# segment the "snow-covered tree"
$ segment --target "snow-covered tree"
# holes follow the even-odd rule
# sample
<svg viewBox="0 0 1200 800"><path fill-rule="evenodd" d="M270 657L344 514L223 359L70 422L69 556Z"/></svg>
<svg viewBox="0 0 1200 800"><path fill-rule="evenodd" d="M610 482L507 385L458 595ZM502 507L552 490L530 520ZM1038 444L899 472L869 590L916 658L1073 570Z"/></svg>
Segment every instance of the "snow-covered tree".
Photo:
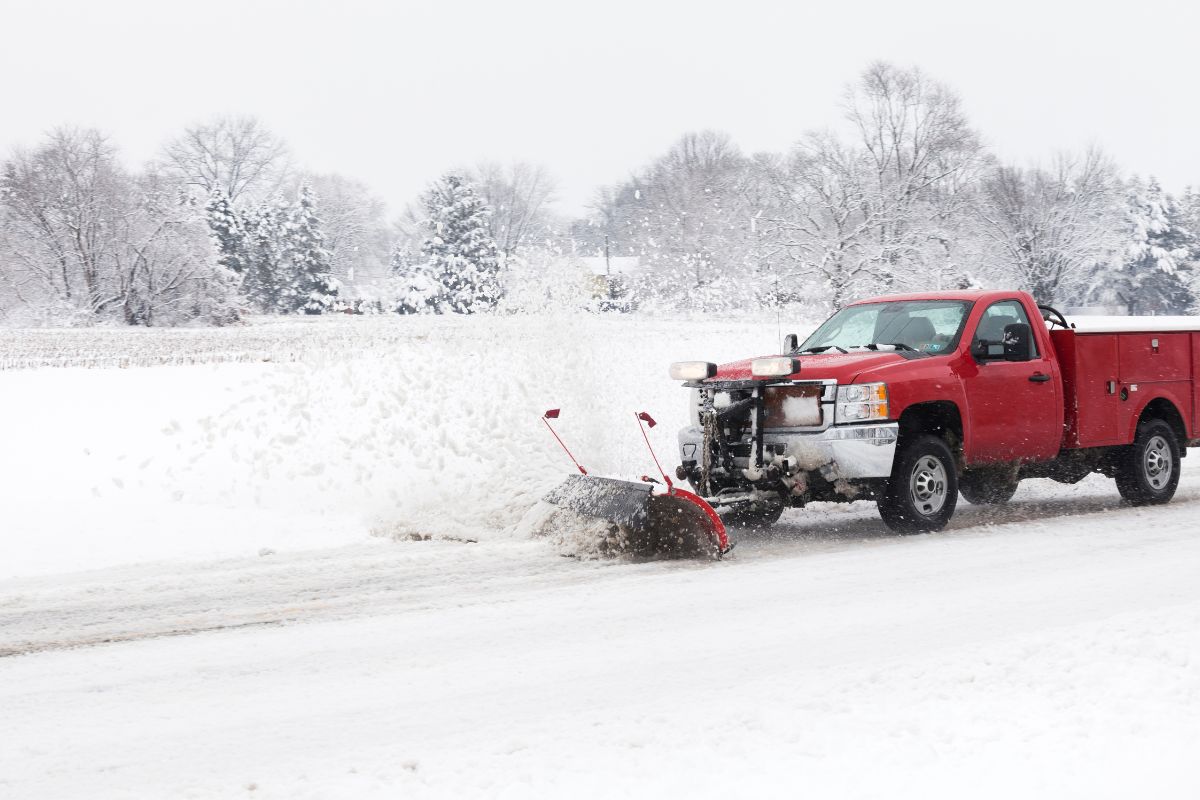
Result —
<svg viewBox="0 0 1200 800"><path fill-rule="evenodd" d="M927 287L931 282L943 286L951 276L960 272L956 222L989 161L978 135L967 121L959 95L946 85L931 79L916 67L904 68L883 61L871 64L845 92L845 116L851 127L850 148L862 161L864 214L873 219L874 233L883 262L877 271L883 289Z"/></svg>
<svg viewBox="0 0 1200 800"><path fill-rule="evenodd" d="M198 320L211 324L228 324L239 318L243 306L238 295L238 276L221 264L212 241L205 211L173 182L151 172L139 177L137 183L140 190L135 212L125 217L126 229L119 231L122 252L118 258L118 284L122 289L122 317L127 324L152 325L169 325Z"/></svg>
<svg viewBox="0 0 1200 800"><path fill-rule="evenodd" d="M1194 247L1192 261L1185 277L1190 293L1194 299L1193 305L1187 312L1192 313L1200 313L1200 193L1193 186L1187 186L1178 199L1177 204L1179 215L1180 225L1192 233L1199 243Z"/></svg>
<svg viewBox="0 0 1200 800"><path fill-rule="evenodd" d="M245 214L243 221L245 233L245 266L241 274L241 289L246 298L262 313L322 313L331 309L338 294L338 283L331 273L330 256L324 245L324 239L316 209L316 198L309 188L303 187L295 203L288 203L279 197L260 204Z"/></svg>
<svg viewBox="0 0 1200 800"><path fill-rule="evenodd" d="M280 197L270 201L262 203L248 211L245 217L247 244L246 266L242 274L241 290L249 302L261 313L273 313L283 310L285 237L289 209Z"/></svg>
<svg viewBox="0 0 1200 800"><path fill-rule="evenodd" d="M39 148L15 153L0 172L0 253L0 283L12 288L22 306L36 313L45 309L47 322L110 319L138 325L170 324L198 318L213 322L230 321L237 313L227 269L221 268L209 237L203 209L186 198L179 185L154 173L131 174L121 166L114 146L99 131L66 128L53 131Z"/></svg>
<svg viewBox="0 0 1200 800"><path fill-rule="evenodd" d="M279 302L281 310L288 312L299 311L308 314L324 313L331 309L338 295L338 284L332 275L330 254L324 245L324 237L316 211L316 199L310 187L303 186L296 202L289 211L283 231Z"/></svg>
<svg viewBox="0 0 1200 800"><path fill-rule="evenodd" d="M484 162L477 165L468 176L477 192L492 211L489 221L489 230L503 262L518 254L522 246L540 241L544 243L553 233L554 223L548 210L554 196L555 182L544 167L517 161L505 167L492 162Z"/></svg>
<svg viewBox="0 0 1200 800"><path fill-rule="evenodd" d="M601 190L595 204L597 215L588 228L576 228L591 254L600 255L607 251L614 256L636 256L651 267L640 279L637 292L646 299L657 297L675 307L696 307L702 298L713 294L697 290L720 280L728 285L746 277L753 210L747 205L745 191L751 175L749 162L726 133L708 130L683 135L671 148L621 184Z"/></svg>
<svg viewBox="0 0 1200 800"><path fill-rule="evenodd" d="M310 174L303 176L302 185L308 185L319 200L320 229L324 236L324 247L329 253L331 270L334 278L343 284L363 286L383 282L388 276L388 260L392 243L391 232L385 220L385 204L361 182L335 174Z"/></svg>
<svg viewBox="0 0 1200 800"><path fill-rule="evenodd" d="M846 91L843 129L810 132L787 155L762 154L748 160L724 134L708 131L685 136L650 166L600 196L592 226L577 231L594 252L602 233L617 255L636 255L655 266L640 292L675 299L675 305L710 308L718 296L746 308L768 301L808 299L821 292L837 306L863 291L956 286L965 281L958 223L989 158L969 124L956 93L920 72L880 62L870 66Z"/></svg>
<svg viewBox="0 0 1200 800"><path fill-rule="evenodd" d="M1131 314L1184 314L1195 302L1187 282L1199 242L1182 208L1152 177L1148 181L1135 177L1126 182L1123 210L1123 245L1115 254L1112 264L1099 271L1093 295L1106 303L1124 305Z"/></svg>
<svg viewBox="0 0 1200 800"><path fill-rule="evenodd" d="M419 270L437 288L429 303L438 312L470 313L487 310L495 306L502 294L499 280L500 264L496 246L489 230L490 209L465 178L451 172L434 183L421 198L428 215L426 223L429 232L421 247L424 261Z"/></svg>
<svg viewBox="0 0 1200 800"><path fill-rule="evenodd" d="M762 222L787 259L775 275L784 286L815 282L826 290L833 308L838 308L866 289L879 288L879 277L886 271L891 257L896 254L896 242L881 238L881 230L894 210L880 195L880 189L873 183L869 163L860 150L843 144L830 133L811 134L787 157L758 160L777 197Z"/></svg>
<svg viewBox="0 0 1200 800"><path fill-rule="evenodd" d="M1108 262L1120 245L1119 186L1116 169L1111 160L1098 151L1091 150L1080 156L1059 155L1049 169L1002 166L994 169L983 182L980 201L973 207L978 258L994 283L1030 291L1041 303L1076 304L1086 299L1097 269Z"/></svg>
<svg viewBox="0 0 1200 800"><path fill-rule="evenodd" d="M164 150L165 168L180 181L194 188L206 196L219 189L233 204L243 200L245 195L258 196L279 190L281 181L289 169L287 148L283 141L271 133L256 118L226 116L187 128L182 136L168 144Z"/></svg>
<svg viewBox="0 0 1200 800"><path fill-rule="evenodd" d="M383 304L386 309L402 314L432 313L436 310L432 302L438 293L437 287L418 254L414 254L406 240L402 240L394 244L388 267L387 298Z"/></svg>
<svg viewBox="0 0 1200 800"><path fill-rule="evenodd" d="M239 276L245 273L247 264L247 238L246 223L241 213L235 209L229 198L222 189L217 188L211 193L205 206L206 218L219 254L219 264Z"/></svg>

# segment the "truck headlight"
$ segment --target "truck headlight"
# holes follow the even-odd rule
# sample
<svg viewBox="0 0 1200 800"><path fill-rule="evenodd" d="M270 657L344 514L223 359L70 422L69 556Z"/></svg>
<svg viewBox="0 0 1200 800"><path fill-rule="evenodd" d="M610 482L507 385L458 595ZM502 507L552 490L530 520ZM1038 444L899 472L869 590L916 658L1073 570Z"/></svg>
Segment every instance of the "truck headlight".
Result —
<svg viewBox="0 0 1200 800"><path fill-rule="evenodd" d="M838 387L837 393L836 422L842 423L889 419L889 408L887 387L885 383L869 383L844 385Z"/></svg>
<svg viewBox="0 0 1200 800"><path fill-rule="evenodd" d="M703 380L715 376L718 368L715 363L697 361L673 362L669 370L670 377L674 380L688 381Z"/></svg>

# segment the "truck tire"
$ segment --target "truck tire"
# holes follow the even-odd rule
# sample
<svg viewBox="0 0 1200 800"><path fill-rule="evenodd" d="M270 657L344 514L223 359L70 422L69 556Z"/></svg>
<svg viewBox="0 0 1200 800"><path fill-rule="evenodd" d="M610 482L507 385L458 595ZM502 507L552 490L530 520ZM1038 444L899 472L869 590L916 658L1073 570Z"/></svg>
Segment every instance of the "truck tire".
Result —
<svg viewBox="0 0 1200 800"><path fill-rule="evenodd" d="M765 529L778 521L783 512L785 506L781 503L775 504L749 504L735 507L720 513L722 521L727 527L743 529Z"/></svg>
<svg viewBox="0 0 1200 800"><path fill-rule="evenodd" d="M1160 419L1149 419L1140 423L1133 443L1122 450L1118 457L1115 477L1118 490L1125 500L1134 506L1164 504L1173 498L1180 478L1180 448L1173 428L1166 422Z"/></svg>
<svg viewBox="0 0 1200 800"><path fill-rule="evenodd" d="M1018 488L1019 482L1011 468L984 468L965 471L958 483L960 495L973 505L994 505L1006 503L1012 498Z"/></svg>
<svg viewBox="0 0 1200 800"><path fill-rule="evenodd" d="M931 435L919 435L902 444L886 488L878 503L879 513L887 526L898 533L908 534L940 530L946 526L953 514L957 503L958 487L954 457L948 445L942 438Z"/></svg>

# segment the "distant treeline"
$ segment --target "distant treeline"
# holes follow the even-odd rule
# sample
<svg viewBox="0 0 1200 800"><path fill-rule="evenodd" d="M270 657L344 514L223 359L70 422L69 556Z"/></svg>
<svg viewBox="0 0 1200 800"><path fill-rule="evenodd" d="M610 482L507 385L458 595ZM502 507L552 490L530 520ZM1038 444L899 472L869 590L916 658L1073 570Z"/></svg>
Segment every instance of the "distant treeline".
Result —
<svg viewBox="0 0 1200 800"><path fill-rule="evenodd" d="M547 307L733 311L798 302L838 306L862 294L932 288L1017 287L1053 304L1117 306L1132 313L1183 313L1193 309L1198 283L1200 196L1190 190L1174 198L1151 177L1129 176L1099 150L1052 154L1040 165L1002 164L982 143L954 91L917 70L877 62L846 87L842 105L826 130L803 132L788 152L744 154L727 135L712 131L690 133L619 185L601 188L583 219L556 214L554 181L543 167L522 163L451 169L393 218L359 181L297 170L284 142L252 118L221 118L187 129L139 172L122 167L115 145L94 129L58 129L34 146L8 154L0 174L0 321L12 324L88 324L109 319L137 325L224 324L250 313L315 314L333 311L421 313L517 312ZM579 267L579 256L637 256L637 272L598 280Z"/></svg>

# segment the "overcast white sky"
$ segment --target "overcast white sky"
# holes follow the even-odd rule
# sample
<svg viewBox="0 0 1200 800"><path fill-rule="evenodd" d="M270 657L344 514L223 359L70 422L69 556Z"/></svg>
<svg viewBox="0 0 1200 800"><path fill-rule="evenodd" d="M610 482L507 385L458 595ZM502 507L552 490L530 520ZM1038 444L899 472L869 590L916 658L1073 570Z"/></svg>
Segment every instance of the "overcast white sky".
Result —
<svg viewBox="0 0 1200 800"><path fill-rule="evenodd" d="M746 151L784 148L805 130L833 122L842 86L874 58L916 65L962 92L970 117L1000 157L1025 162L1043 159L1055 150L1098 143L1132 171L1157 174L1170 190L1200 182L1196 39L1200 5L1192 2L986 2L963 0L888 2L656 2L652 0L443 2L208 0L203 2L0 0L0 151L35 143L43 131L66 122L109 131L133 164L149 158L186 125L221 113L254 114L287 140L301 166L361 178L396 209L444 169L484 158L541 161L559 178L563 211L579 211L597 186L619 180L688 130L708 127L728 130Z"/></svg>

